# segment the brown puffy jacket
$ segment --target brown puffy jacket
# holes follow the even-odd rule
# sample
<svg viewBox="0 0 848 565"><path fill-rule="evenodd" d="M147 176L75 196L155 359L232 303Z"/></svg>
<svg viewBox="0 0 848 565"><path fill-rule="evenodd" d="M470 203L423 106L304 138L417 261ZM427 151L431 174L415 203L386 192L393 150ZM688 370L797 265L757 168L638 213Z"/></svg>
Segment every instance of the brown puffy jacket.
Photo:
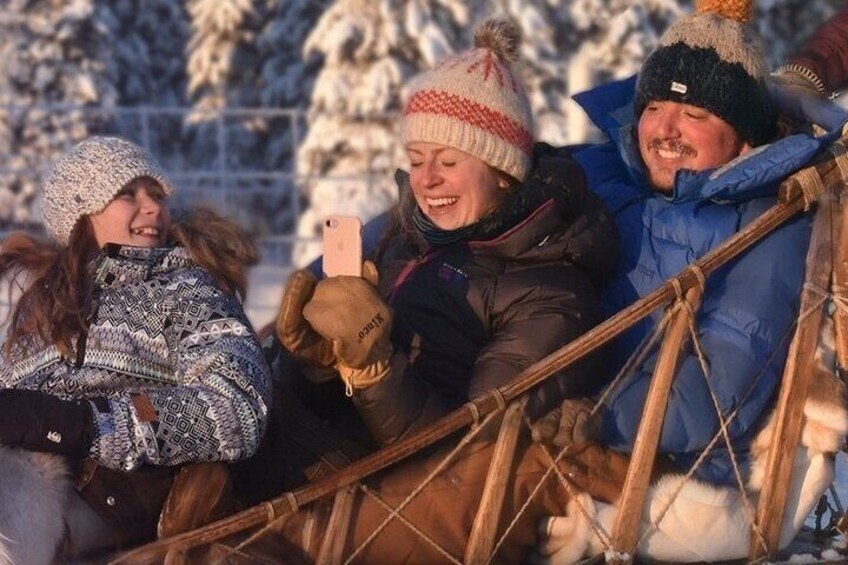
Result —
<svg viewBox="0 0 848 565"><path fill-rule="evenodd" d="M527 208L518 223L492 238L421 249L410 237L391 236L379 258L381 292L394 310L392 340L396 351L405 352L409 360L405 370L394 371L381 382L356 393L353 400L374 437L384 445L429 424L465 402L511 380L519 372L579 336L600 321L597 287L609 276L616 263L617 233L609 214L599 199L586 189L584 173L576 163L539 144L533 170L509 205L511 210ZM551 378L534 392L527 409L533 418L556 406L564 397L587 394L606 376L592 357Z"/></svg>

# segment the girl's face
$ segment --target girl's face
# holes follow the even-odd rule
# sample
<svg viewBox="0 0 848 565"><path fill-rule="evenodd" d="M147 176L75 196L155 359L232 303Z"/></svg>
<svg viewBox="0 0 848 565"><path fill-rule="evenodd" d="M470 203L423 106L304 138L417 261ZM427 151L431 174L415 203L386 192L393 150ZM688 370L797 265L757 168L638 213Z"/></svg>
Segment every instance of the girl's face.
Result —
<svg viewBox="0 0 848 565"><path fill-rule="evenodd" d="M497 207L503 193L498 172L478 158L448 146L425 142L414 142L407 145L407 152L410 162L410 183L416 202L425 215L438 227L444 230L451 230L474 224Z"/></svg>
<svg viewBox="0 0 848 565"><path fill-rule="evenodd" d="M159 247L165 245L171 224L171 216L167 205L165 192L155 180L147 177L140 177L127 184L101 212L91 215L90 219L97 245L102 248L108 243L140 247Z"/></svg>

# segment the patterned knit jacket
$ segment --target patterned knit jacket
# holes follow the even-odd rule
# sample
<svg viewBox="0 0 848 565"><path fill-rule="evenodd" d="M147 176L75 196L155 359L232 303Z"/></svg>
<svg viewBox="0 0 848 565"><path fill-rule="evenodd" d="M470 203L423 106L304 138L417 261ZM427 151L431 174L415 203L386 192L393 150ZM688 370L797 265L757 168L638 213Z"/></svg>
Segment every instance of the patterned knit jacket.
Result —
<svg viewBox="0 0 848 565"><path fill-rule="evenodd" d="M65 398L90 399L97 431L89 456L108 468L130 471L144 464L167 465L216 460L233 461L254 454L264 431L270 396L270 375L257 340L237 298L219 289L208 272L192 262L184 248L137 248L109 244L95 260L93 305L89 313L89 331L78 339L74 360L63 358L55 346L27 349L36 353L0 365L0 386L41 390Z"/></svg>

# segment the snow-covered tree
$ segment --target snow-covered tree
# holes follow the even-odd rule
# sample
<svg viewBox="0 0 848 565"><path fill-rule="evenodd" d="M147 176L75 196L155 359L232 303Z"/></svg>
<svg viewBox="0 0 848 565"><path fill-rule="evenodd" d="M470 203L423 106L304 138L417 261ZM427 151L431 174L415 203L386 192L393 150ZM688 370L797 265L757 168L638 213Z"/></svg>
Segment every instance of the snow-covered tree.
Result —
<svg viewBox="0 0 848 565"><path fill-rule="evenodd" d="M111 17L111 51L116 67L119 102L122 106L136 106L141 105L175 107L184 106L186 102L186 64L184 56L189 38L189 27L188 14L184 3L171 0L99 0L104 6L108 6Z"/></svg>
<svg viewBox="0 0 848 565"><path fill-rule="evenodd" d="M151 149L169 170L178 171L183 169L182 148L182 116L177 112L167 110L186 106L186 66L184 56L189 35L188 15L184 3L171 0L99 0L103 8L104 19L110 30L109 54L115 67L118 104L125 107L144 107L152 111L144 113L130 113L122 116L112 124L111 132L128 137Z"/></svg>
<svg viewBox="0 0 848 565"><path fill-rule="evenodd" d="M396 142L399 118L401 86L415 73L430 67L466 41L476 3L454 0L338 0L324 13L304 45L305 54L318 53L323 57L323 65L315 83L308 117L309 131L297 154L298 173L308 179L304 186L309 196L309 205L298 224L298 235L306 241L295 250L295 264L304 264L321 252L316 239L320 232L320 219L331 213L353 214L367 220L388 208L397 197L392 174L402 157Z"/></svg>
<svg viewBox="0 0 848 565"><path fill-rule="evenodd" d="M189 5L193 31L188 60L189 90L194 110L186 128L192 139L192 167L250 172L249 179L243 175L224 179L211 179L195 189L201 193L226 193L224 204L229 212L248 222L257 235L292 234L299 208L294 187L293 160L295 137L306 129L296 109L305 106L317 62L302 60L301 49L306 36L323 10L324 2L317 0L266 0L213 2L208 0L196 0ZM244 108L243 112L227 112L231 108Z"/></svg>
<svg viewBox="0 0 848 565"><path fill-rule="evenodd" d="M108 51L109 31L100 18L100 8L94 0L8 0L0 13L0 68L2 72L0 83L0 213L0 225L35 221L32 205L40 176L52 160L88 134L90 127L97 125L76 108L82 106L112 107L116 100L114 68L101 54Z"/></svg>
<svg viewBox="0 0 848 565"><path fill-rule="evenodd" d="M233 55L237 46L252 43L254 36L247 22L255 15L254 3L249 0L189 0L188 9L191 19L192 35L188 48L187 70L189 78L188 89L190 95L196 98L194 106L199 110L219 110L227 105L227 90L240 70L236 64Z"/></svg>

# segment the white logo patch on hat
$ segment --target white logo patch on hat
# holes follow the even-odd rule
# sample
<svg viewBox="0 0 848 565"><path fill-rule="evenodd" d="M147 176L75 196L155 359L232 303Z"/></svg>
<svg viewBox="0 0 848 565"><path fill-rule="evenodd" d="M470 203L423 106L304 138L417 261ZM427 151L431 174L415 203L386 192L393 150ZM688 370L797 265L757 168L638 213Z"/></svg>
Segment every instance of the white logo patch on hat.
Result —
<svg viewBox="0 0 848 565"><path fill-rule="evenodd" d="M688 90L688 86L684 84L678 82L672 81L670 88L671 92L676 92L682 94L686 94Z"/></svg>

